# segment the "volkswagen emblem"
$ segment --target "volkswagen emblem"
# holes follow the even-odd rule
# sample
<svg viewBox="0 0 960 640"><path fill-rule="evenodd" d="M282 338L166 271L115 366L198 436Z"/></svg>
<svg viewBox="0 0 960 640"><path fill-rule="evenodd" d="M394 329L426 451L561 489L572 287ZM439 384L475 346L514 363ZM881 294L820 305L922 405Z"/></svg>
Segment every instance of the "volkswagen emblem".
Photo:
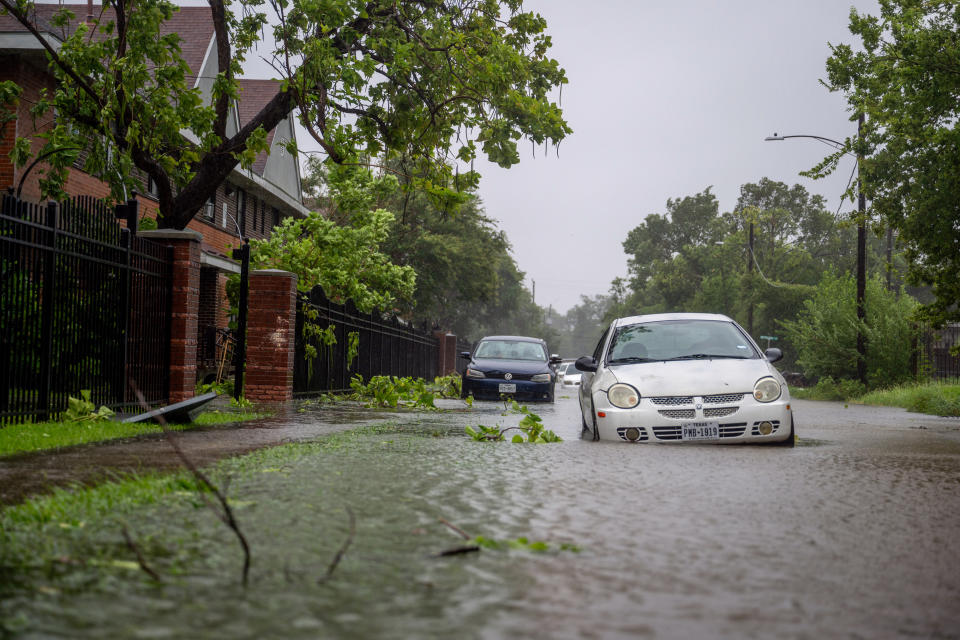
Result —
<svg viewBox="0 0 960 640"><path fill-rule="evenodd" d="M510 373L506 373L504 377L507 380L511 380L513 377L514 376Z"/></svg>
<svg viewBox="0 0 960 640"><path fill-rule="evenodd" d="M702 405L701 403L697 403L696 405L696 409L698 410L702 409Z"/></svg>

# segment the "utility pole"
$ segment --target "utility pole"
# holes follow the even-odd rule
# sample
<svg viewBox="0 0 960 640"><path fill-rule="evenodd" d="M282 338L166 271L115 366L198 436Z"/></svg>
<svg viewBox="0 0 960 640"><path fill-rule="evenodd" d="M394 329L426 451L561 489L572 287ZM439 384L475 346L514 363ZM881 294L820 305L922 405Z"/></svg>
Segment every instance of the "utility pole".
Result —
<svg viewBox="0 0 960 640"><path fill-rule="evenodd" d="M750 217L749 224L747 266L749 292L748 297L748 332L752 338L754 326L754 284L753 279L754 257L754 231L753 210L747 210Z"/></svg>
<svg viewBox="0 0 960 640"><path fill-rule="evenodd" d="M862 175L862 132L866 117L861 113L858 120L858 143L857 158L858 180L858 219L856 293L857 317L858 324L857 329L857 376L859 381L865 385L867 381L866 360L866 338L864 330L866 316L865 309L865 285L866 279L865 270L866 248L866 215L865 194L863 190Z"/></svg>

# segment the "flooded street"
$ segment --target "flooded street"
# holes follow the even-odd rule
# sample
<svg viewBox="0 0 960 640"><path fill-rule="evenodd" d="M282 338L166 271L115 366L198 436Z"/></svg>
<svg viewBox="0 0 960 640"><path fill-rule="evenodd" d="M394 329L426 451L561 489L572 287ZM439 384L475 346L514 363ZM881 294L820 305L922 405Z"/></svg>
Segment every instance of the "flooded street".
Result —
<svg viewBox="0 0 960 640"><path fill-rule="evenodd" d="M583 637L588 638L822 638L960 637L960 560L955 541L960 529L960 420L908 414L900 410L798 401L795 405L800 445L795 448L702 445L666 446L582 441L576 397L567 396L551 406L531 406L565 442L537 445L474 442L462 434L463 426L516 424L519 415L502 416L499 403L477 403L470 412L364 415L368 428L328 436L297 455L274 458L266 451L252 472L236 470L230 488L239 521L254 548L250 587L239 586L240 554L232 537L206 508L184 497L84 525L98 545L121 547L120 522L127 523L167 578L158 586L137 569L118 570L67 589L54 582L10 593L0 606L14 637L235 638ZM501 542L501 547L447 557L436 555L465 543L441 518L473 536ZM304 425L323 422L325 409L312 409L290 420L284 440L301 440ZM329 580L322 579L332 558L349 534L348 508L356 515L356 533L349 550ZM521 538L548 543L541 553L506 544ZM313 438L343 427L323 427Z"/></svg>

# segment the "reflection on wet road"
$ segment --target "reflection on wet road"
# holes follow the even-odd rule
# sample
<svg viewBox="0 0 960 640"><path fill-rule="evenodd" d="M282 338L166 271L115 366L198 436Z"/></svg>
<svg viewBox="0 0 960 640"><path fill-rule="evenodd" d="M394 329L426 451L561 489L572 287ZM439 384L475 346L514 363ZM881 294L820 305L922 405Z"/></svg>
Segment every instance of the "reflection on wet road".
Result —
<svg viewBox="0 0 960 640"><path fill-rule="evenodd" d="M568 396L533 408L565 442L547 445L472 442L459 432L463 425L515 423L496 403L477 403L471 412L390 416L400 430L371 432L233 484L231 494L251 504L240 515L256 550L252 587L243 593L230 576L208 575L159 588L140 584L108 599L100 592L58 599L59 620L40 633L103 637L465 637L860 638L960 636L960 560L955 541L960 528L960 421L831 403L796 402L798 448L632 444L581 441L577 399ZM529 539L580 545L580 553L494 550L442 559L430 556L462 542L438 522L442 517L470 533L500 540ZM144 515L151 526L184 528L197 537L216 537L216 523L172 507ZM345 505L357 513L357 539L331 583L318 585L314 579L343 538ZM205 557L209 566L235 566L236 551L223 541ZM293 421L304 425L324 415L307 413ZM27 611L37 602L20 602Z"/></svg>

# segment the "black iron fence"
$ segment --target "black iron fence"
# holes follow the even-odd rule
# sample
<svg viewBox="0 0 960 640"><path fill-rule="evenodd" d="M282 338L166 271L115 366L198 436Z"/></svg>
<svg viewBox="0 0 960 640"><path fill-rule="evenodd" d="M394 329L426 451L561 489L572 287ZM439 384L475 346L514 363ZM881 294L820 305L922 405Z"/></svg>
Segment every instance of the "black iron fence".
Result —
<svg viewBox="0 0 960 640"><path fill-rule="evenodd" d="M922 326L917 331L918 338L917 347L915 351L915 373L920 377L939 379L952 378L960 378L960 356L952 356L950 352L951 348L960 343L960 324L952 324L937 330Z"/></svg>
<svg viewBox="0 0 960 640"><path fill-rule="evenodd" d="M316 287L309 296L303 296L297 302L296 335L296 351L294 369L294 393L301 395L348 390L351 378L358 373L366 381L376 375L410 376L432 380L437 374L438 340L427 332L404 324L394 317L384 319L377 311L369 314L359 312L351 302L341 305L328 300L320 287ZM312 323L319 329L304 338L304 313L316 316ZM315 353L313 357L307 357L307 351Z"/></svg>
<svg viewBox="0 0 960 640"><path fill-rule="evenodd" d="M168 399L172 252L169 247L140 238L117 223L115 210L94 198L80 197L62 203L34 204L4 194L0 218L0 423L50 417L67 409L68 398L90 389L93 403L120 409L138 404L127 382L133 379L149 403L161 403Z"/></svg>

